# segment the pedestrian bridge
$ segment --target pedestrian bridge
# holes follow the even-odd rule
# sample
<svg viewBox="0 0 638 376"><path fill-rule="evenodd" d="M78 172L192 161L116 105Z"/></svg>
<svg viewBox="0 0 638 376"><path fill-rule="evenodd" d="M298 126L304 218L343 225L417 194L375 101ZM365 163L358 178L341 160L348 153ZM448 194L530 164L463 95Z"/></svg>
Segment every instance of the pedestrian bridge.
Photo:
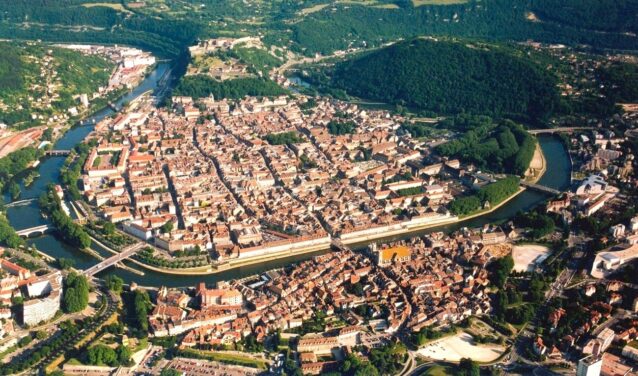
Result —
<svg viewBox="0 0 638 376"><path fill-rule="evenodd" d="M70 154L72 152L69 150L50 150L45 152L45 155L50 156L66 156Z"/></svg>
<svg viewBox="0 0 638 376"><path fill-rule="evenodd" d="M5 205L8 208L27 205L38 200L37 198L31 198L29 199L25 199L17 201L15 201Z"/></svg>
<svg viewBox="0 0 638 376"><path fill-rule="evenodd" d="M34 234L42 235L49 231L53 229L53 226L48 224L44 224L46 225L42 225L24 229L16 231L17 235L24 237L29 237Z"/></svg>
<svg viewBox="0 0 638 376"><path fill-rule="evenodd" d="M562 192L553 188L538 184L526 182L522 180L521 179L520 184L520 185L524 187L552 195L560 195Z"/></svg>

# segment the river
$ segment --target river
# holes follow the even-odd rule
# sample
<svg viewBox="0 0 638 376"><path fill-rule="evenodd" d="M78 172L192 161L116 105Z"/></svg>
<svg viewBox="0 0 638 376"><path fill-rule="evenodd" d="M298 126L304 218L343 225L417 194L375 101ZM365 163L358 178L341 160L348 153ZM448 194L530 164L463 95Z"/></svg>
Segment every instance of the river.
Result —
<svg viewBox="0 0 638 376"><path fill-rule="evenodd" d="M308 259L312 255L305 254L238 268L206 276L188 276L168 275L147 270L131 263L126 263L146 274L142 276L117 268L111 268L99 273L100 278L112 273L119 276L127 282L135 282L143 286L166 286L173 287L192 286L201 281L211 284L217 281L239 278L263 272L270 269L282 267L294 262ZM462 227L478 227L488 223L501 222L513 217L518 211L526 211L547 200L547 195L530 190L526 190L498 209L487 215L457 223L423 230L412 234L393 237L385 240L393 240L410 236L429 233L435 231L453 231ZM540 135L539 141L547 162L547 170L540 180L539 184L562 190L568 187L570 183L571 164L567 151L561 140L557 136ZM66 244L53 234L28 239L28 243L36 247L41 251L56 258L74 259L76 268L85 269L99 262L93 257ZM49 183L59 183L59 171L66 157L48 157L38 167L39 176L29 188L22 187L22 194L19 199L37 198L46 188ZM46 223L46 219L41 217L37 202L28 205L9 208L7 214L10 223L18 230ZM170 68L168 64L159 64L153 72L135 89L117 101L116 105L131 101L146 91L165 91L165 87L158 87L158 82ZM70 149L83 140L94 128L90 125L76 127L70 130L55 144L54 149ZM113 110L107 108L97 113L88 122L98 122L102 119L113 114ZM95 244L94 249L104 256L111 255ZM365 247L364 243L353 248Z"/></svg>

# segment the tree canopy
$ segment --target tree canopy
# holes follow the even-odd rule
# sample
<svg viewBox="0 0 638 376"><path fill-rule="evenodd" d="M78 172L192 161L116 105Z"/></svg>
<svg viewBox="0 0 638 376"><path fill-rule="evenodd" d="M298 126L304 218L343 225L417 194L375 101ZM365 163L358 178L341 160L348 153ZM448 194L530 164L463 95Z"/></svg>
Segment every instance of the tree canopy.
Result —
<svg viewBox="0 0 638 376"><path fill-rule="evenodd" d="M69 273L64 282L63 301L63 308L65 312L70 313L79 312L87 307L89 298L89 285L85 276L73 273Z"/></svg>
<svg viewBox="0 0 638 376"><path fill-rule="evenodd" d="M271 80L258 78L242 78L224 81L218 81L209 76L201 75L183 77L175 89L172 95L187 96L195 98L209 97L211 94L216 98L240 99L246 96L264 96L269 97L281 95L288 92Z"/></svg>
<svg viewBox="0 0 638 376"><path fill-rule="evenodd" d="M479 169L521 175L527 170L533 157L536 146L536 139L520 125L508 120L501 121L497 123L486 117L457 117L454 121L459 122L453 127L464 132L460 137L437 147L437 151L444 156L459 158L465 162L475 164Z"/></svg>
<svg viewBox="0 0 638 376"><path fill-rule="evenodd" d="M555 77L542 68L527 60L517 57L504 48L480 44L470 47L465 44L454 42L413 39L337 64L333 73L332 84L356 96L397 104L403 104L420 109L434 111L441 114L470 113L533 119L547 118L558 106L559 100Z"/></svg>

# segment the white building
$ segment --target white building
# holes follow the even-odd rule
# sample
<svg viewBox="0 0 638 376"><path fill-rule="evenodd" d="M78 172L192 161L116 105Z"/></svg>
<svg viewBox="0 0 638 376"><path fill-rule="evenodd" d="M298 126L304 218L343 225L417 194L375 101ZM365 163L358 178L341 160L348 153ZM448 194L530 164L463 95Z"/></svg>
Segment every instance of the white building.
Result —
<svg viewBox="0 0 638 376"><path fill-rule="evenodd" d="M30 299L23 302L23 311L22 320L25 325L33 326L45 321L49 320L54 317L56 313L60 308L62 293L62 277L61 272L57 271L40 277L35 281L26 285L27 292Z"/></svg>
<svg viewBox="0 0 638 376"><path fill-rule="evenodd" d="M602 366L602 358L593 356L589 356L579 360L576 375L579 376L599 376L601 372Z"/></svg>
<svg viewBox="0 0 638 376"><path fill-rule="evenodd" d="M625 234L625 229L626 229L624 224L618 224L611 227L610 230L611 235L615 238L620 238L624 236Z"/></svg>

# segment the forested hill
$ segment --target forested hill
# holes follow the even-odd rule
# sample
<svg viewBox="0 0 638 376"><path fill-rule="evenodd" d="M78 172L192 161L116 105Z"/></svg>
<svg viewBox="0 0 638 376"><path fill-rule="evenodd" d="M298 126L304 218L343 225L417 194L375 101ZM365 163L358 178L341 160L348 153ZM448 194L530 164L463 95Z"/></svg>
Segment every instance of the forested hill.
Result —
<svg viewBox="0 0 638 376"><path fill-rule="evenodd" d="M438 42L421 38L393 45L337 65L332 73L332 84L352 95L373 100L405 105L442 114L469 113L508 117L533 121L547 117L558 107L559 99L555 77L534 63L514 56L503 49L481 45L470 45L454 42Z"/></svg>
<svg viewBox="0 0 638 376"><path fill-rule="evenodd" d="M638 49L638 36L625 31L636 30L638 10L635 4L638 0L470 0L452 2L434 1L429 5L413 6L411 1L397 1L398 8L365 6L350 4L338 4L310 14L301 21L284 27L292 29L293 47L300 47L308 56L317 52L325 54L335 50L342 50L351 47L376 46L400 38L421 35L443 35L498 40L519 41L532 40L549 43L561 43L569 45L583 44L599 48L628 49Z"/></svg>
<svg viewBox="0 0 638 376"><path fill-rule="evenodd" d="M0 38L39 40L51 42L110 43L133 45L165 57L176 57L201 34L201 22L197 20L185 20L173 18L152 18L132 12L123 6L121 0L104 0L98 3L92 3L86 0L13 0L9 1L0 1Z"/></svg>
<svg viewBox="0 0 638 376"><path fill-rule="evenodd" d="M532 0L530 9L541 22L553 22L587 30L592 30L610 32L638 32L638 0Z"/></svg>

